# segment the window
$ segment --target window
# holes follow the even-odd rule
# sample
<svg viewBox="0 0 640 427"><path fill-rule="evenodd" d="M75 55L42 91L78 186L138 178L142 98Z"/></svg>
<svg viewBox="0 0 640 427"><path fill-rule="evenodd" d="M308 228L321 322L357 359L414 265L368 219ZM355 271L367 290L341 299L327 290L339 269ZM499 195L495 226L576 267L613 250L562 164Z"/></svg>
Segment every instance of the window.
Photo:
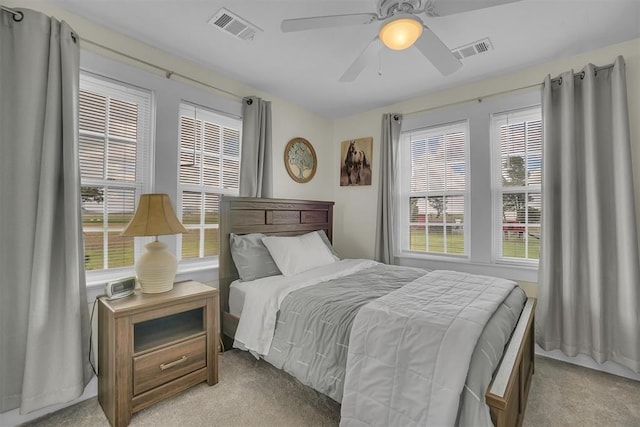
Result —
<svg viewBox="0 0 640 427"><path fill-rule="evenodd" d="M540 106L526 109L506 112L492 115L492 136L495 156L494 163L494 196L496 217L495 238L497 259L504 261L536 261L539 257L540 237L541 199L542 134L541 111Z"/></svg>
<svg viewBox="0 0 640 427"><path fill-rule="evenodd" d="M137 250L132 237L120 237L120 233L132 217L137 199L149 186L149 154L151 143L150 131L152 96L150 92L83 72L80 79L79 108L79 157L81 174L82 213L86 271L133 266Z"/></svg>
<svg viewBox="0 0 640 427"><path fill-rule="evenodd" d="M404 159L410 171L409 179L403 180L403 185L409 185L403 193L407 195L402 202L408 218L402 234L404 240L403 249L409 251L448 255L467 255L466 239L467 231L465 224L467 200L467 157L468 125L466 121L403 133L402 138L402 150Z"/></svg>
<svg viewBox="0 0 640 427"><path fill-rule="evenodd" d="M240 121L200 107L182 103L180 107L179 158L179 175L180 213L182 222L188 231L180 239L178 252L181 259L201 258L218 255L219 239L219 200L222 195L237 195L239 188L240 144Z"/></svg>

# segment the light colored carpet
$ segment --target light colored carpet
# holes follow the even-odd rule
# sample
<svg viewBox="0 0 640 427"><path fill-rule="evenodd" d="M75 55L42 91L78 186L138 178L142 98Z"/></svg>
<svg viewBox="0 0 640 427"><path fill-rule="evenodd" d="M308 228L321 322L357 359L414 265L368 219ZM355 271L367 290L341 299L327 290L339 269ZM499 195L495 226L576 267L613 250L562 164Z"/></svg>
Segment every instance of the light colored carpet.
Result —
<svg viewBox="0 0 640 427"><path fill-rule="evenodd" d="M640 427L640 382L547 358L537 357L534 373L523 424L524 427L543 426L611 426Z"/></svg>
<svg viewBox="0 0 640 427"><path fill-rule="evenodd" d="M130 426L211 426L215 425L236 426L338 426L340 406L330 399L302 385L293 378L263 361L257 362L249 354L233 350L220 356L220 382L212 388L202 384L135 414ZM627 379L545 358L536 358L536 367L523 426L640 426L640 383ZM56 426L92 427L109 425L95 397L28 424L32 426Z"/></svg>

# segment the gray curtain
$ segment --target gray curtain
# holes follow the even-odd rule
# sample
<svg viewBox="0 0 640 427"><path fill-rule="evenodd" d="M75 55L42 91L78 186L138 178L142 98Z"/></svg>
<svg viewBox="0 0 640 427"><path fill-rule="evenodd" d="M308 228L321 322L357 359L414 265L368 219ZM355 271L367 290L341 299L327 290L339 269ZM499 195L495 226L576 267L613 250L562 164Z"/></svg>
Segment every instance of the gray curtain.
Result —
<svg viewBox="0 0 640 427"><path fill-rule="evenodd" d="M537 318L537 342L546 350L560 349L569 356L588 355L598 362L612 361L640 372L640 262L635 214L624 60L619 56L612 67L599 69L590 64L574 77L573 71L564 73L557 79L546 78L543 84L543 121L544 125L541 256L539 270L540 285Z"/></svg>
<svg viewBox="0 0 640 427"><path fill-rule="evenodd" d="M22 414L53 404L69 401L81 395L92 374L88 363L89 327L83 254L78 146L78 114L79 52L77 36L67 24L30 10L22 10L24 17L19 23L7 12L0 12L0 245L0 412L19 407Z"/></svg>
<svg viewBox="0 0 640 427"><path fill-rule="evenodd" d="M397 191L396 182L399 143L402 116L398 114L383 114L380 153L379 186L375 248L375 260L388 264L394 263L395 204L394 200Z"/></svg>
<svg viewBox="0 0 640 427"><path fill-rule="evenodd" d="M272 164L272 133L271 102L263 100L257 97L245 97L242 102L242 109L243 123L239 190L239 196L254 197L272 197L273 191Z"/></svg>

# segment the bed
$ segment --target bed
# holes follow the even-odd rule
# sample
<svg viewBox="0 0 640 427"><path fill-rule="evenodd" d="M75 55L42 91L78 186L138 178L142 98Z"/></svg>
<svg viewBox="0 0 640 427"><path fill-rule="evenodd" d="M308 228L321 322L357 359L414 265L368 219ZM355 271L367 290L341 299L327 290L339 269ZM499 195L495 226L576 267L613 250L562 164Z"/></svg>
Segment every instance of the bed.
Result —
<svg viewBox="0 0 640 427"><path fill-rule="evenodd" d="M242 235L254 233L262 233L269 236L297 236L322 229L330 242L333 235L333 202L229 197L222 197L220 205L220 242L219 271L221 327L225 348L231 348L239 325L238 308L233 309L234 301L230 301L231 284L238 280L238 272L231 256L229 239L231 234ZM514 321L515 325L502 354L498 356L498 365L484 393L484 400L489 408L491 421L496 426L521 426L534 367L533 320L535 300L529 299L523 303L521 312Z"/></svg>

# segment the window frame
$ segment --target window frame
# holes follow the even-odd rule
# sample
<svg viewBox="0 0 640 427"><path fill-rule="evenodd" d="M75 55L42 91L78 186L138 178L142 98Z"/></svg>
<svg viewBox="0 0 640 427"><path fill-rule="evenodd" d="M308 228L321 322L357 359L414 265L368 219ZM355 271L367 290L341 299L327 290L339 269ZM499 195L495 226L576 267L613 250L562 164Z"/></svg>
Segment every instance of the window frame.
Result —
<svg viewBox="0 0 640 427"><path fill-rule="evenodd" d="M206 230L219 229L220 224L206 224L206 206L205 201L206 195L229 196L239 196L239 181L242 144L242 120L209 107L202 106L192 102L181 100L179 106L178 129L177 158L177 215L182 220L183 216L184 192L199 193L201 198L200 222L198 225L183 223L187 230L199 230L199 257L183 258L182 249L183 238L180 234L176 240L176 254L179 264L193 266L203 262L218 259L219 254L207 256L205 254L205 242ZM207 121L223 127L238 131L238 156L224 155L224 146L219 149L221 187L217 187L205 185L184 184L180 182L181 163L181 153L189 151L181 146L182 127L181 120L183 116L193 117L197 121L198 117L209 118ZM224 188L223 183L224 169L222 168L224 159L238 160L238 189L233 189ZM203 168L200 168L199 173L200 180L204 182ZM201 144L200 157L204 156L204 144ZM219 199L218 200L218 216L219 214ZM194 155L196 145L194 142ZM200 132L204 132L203 126Z"/></svg>
<svg viewBox="0 0 640 427"><path fill-rule="evenodd" d="M81 173L81 187L93 187L134 190L134 213L137 206L140 194L150 192L153 185L153 161L154 145L155 96L154 91L96 73L81 68L79 82L79 91L90 91L99 93L100 95L138 103L138 112L136 152L136 181L123 181L110 179L108 175L108 143L104 150L104 158L103 162L104 172L103 178L83 178ZM105 278L121 276L130 272L139 258L145 251L144 245L149 242L151 238L133 238L133 264L126 266L104 268L106 259L108 259L108 238L104 240L104 235L116 231L121 231L124 227L112 227L107 223L102 227L103 239L103 268L85 271L88 283ZM79 142L81 135L125 142L129 142L126 137L109 136L108 132L104 133L85 131L78 129ZM109 203L106 194L103 209L103 218L108 215ZM83 220L83 237L85 231ZM108 116L104 120L108 124Z"/></svg>
<svg viewBox="0 0 640 427"><path fill-rule="evenodd" d="M396 230L399 237L396 252L401 256L406 255L417 256L432 259L469 260L470 256L470 202L470 190L470 145L469 124L468 120L463 118L458 120L430 125L401 132L398 154L400 167L396 179L399 184L400 192L396 200L400 216L396 220ZM446 129L464 128L464 153L465 175L465 190L452 190L434 191L435 195L428 191L418 192L411 192L411 135L425 133L427 139L432 131L439 128L444 129L443 134L447 133ZM410 228L412 224L410 220L409 205L409 200L414 197L425 197L426 204L429 196L433 197L462 196L464 201L463 241L464 249L462 254L434 252L411 250L410 245ZM424 227L429 227L426 219ZM428 236L428 228L425 231Z"/></svg>
<svg viewBox="0 0 640 427"><path fill-rule="evenodd" d="M500 125L496 123L498 116L511 116L511 118L507 117L507 121L513 118L519 123L533 121L537 118L540 120L541 134L541 140L543 137L541 104L494 112L489 117L491 136L491 158L493 215L492 232L493 230L492 259L495 264L537 267L540 259L530 258L505 257L503 253L503 242L504 224L501 218L503 210L503 197L505 193L524 194L526 199L530 195L539 195L542 204L542 185L528 186L530 185L506 187L499 184L502 173L502 154L498 132ZM525 234L528 234L529 226L529 211L525 208ZM528 237L525 237L525 254L529 251ZM542 147L543 141L541 141L540 161L542 174ZM529 155L525 147L525 165ZM541 220L536 227L541 230ZM525 174L525 182L530 178ZM528 172L528 167L524 172ZM528 201L525 206L529 206Z"/></svg>

